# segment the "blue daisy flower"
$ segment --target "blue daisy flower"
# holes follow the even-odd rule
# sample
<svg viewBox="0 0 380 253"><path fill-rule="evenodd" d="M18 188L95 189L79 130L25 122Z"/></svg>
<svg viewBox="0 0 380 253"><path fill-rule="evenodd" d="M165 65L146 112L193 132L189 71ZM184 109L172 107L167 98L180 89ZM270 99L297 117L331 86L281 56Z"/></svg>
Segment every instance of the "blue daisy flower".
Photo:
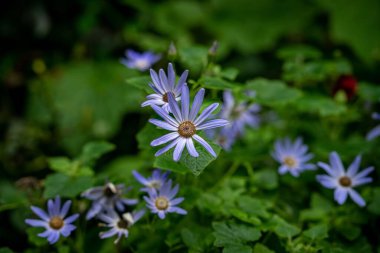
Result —
<svg viewBox="0 0 380 253"><path fill-rule="evenodd" d="M184 71L176 84L175 83L176 76L172 63L168 63L168 74L166 75L163 69L160 69L158 75L154 70L150 69L150 74L153 82L148 85L154 90L155 94L151 94L146 97L148 100L142 103L142 107L156 105L162 107L167 113L171 113L168 101L168 94L172 94L174 98L178 101L180 100L180 97L183 86L186 85L186 81L188 74L188 70Z"/></svg>
<svg viewBox="0 0 380 253"><path fill-rule="evenodd" d="M127 50L125 54L126 56L127 57L121 59L121 63L127 67L133 69L137 69L141 71L145 71L148 69L155 63L161 59L161 55L155 54L149 51L141 53L137 52L133 50Z"/></svg>
<svg viewBox="0 0 380 253"><path fill-rule="evenodd" d="M146 178L144 177L139 173L135 170L132 173L133 175L136 179L138 181L143 185L146 186L139 190L147 192L152 189L160 189L162 186L166 181L169 174L169 172L161 172L161 171L157 169L155 170L154 170L151 177Z"/></svg>
<svg viewBox="0 0 380 253"><path fill-rule="evenodd" d="M280 174L284 174L288 172L297 178L301 172L305 170L311 170L316 169L315 164L307 163L314 155L307 153L308 149L307 145L304 145L301 138L297 138L293 144L289 138L278 140L275 143L275 149L273 153L272 152L272 157L281 164L278 171Z"/></svg>
<svg viewBox="0 0 380 253"><path fill-rule="evenodd" d="M374 128L367 134L366 138L368 141L373 139L379 136L380 136L380 125L379 125ZM376 120L380 120L380 113L373 113L372 116L372 118Z"/></svg>
<svg viewBox="0 0 380 253"><path fill-rule="evenodd" d="M59 239L61 235L67 237L77 228L72 224L79 216L79 214L74 214L66 218L65 218L70 208L72 202L69 200L65 202L61 209L61 200L58 195L54 200L48 200L47 209L48 207L48 212L46 212L40 208L35 206L31 206L32 211L42 220L32 219L26 219L25 222L29 225L35 227L42 227L46 229L43 233L38 234L39 237L47 238L50 244L55 244Z"/></svg>
<svg viewBox="0 0 380 253"><path fill-rule="evenodd" d="M201 88L194 98L194 100L190 111L189 90L186 84L182 87L181 102L181 109L178 105L172 93L168 93L168 100L170 108L174 116L174 118L161 108L155 105L152 106L156 113L160 115L165 121L154 119L150 119L149 122L159 127L172 132L150 142L152 146L158 146L170 142L170 144L156 152L156 157L175 147L173 154L173 160L177 162L180 158L185 146L191 156L198 157L199 155L193 143L193 139L202 145L212 156L216 157L216 154L210 145L201 137L197 133L197 131L210 129L224 126L228 124L228 121L224 119L215 119L206 121L212 113L218 107L218 103L214 103L204 109L202 113L197 117L199 111L203 101L205 91Z"/></svg>
<svg viewBox="0 0 380 253"><path fill-rule="evenodd" d="M359 169L361 160L361 155L357 156L350 166L348 168L346 172L344 168L341 160L339 156L336 152L330 152L330 165L322 162L318 162L318 166L325 170L328 175L317 175L316 180L326 188L331 189L335 189L334 195L334 199L341 205L346 201L348 194L353 201L357 204L362 207L366 204L363 198L352 188L358 186L372 182L372 178L366 176L374 170L374 167L369 167L358 173Z"/></svg>
<svg viewBox="0 0 380 253"><path fill-rule="evenodd" d="M159 190L153 189L148 192L149 196L150 197L144 196L144 200L146 201L148 207L152 213L156 213L160 219L164 219L167 213L177 213L182 215L186 215L187 211L177 206L179 204L185 199L181 197L176 198L179 188L178 184L172 189L172 180L168 180Z"/></svg>

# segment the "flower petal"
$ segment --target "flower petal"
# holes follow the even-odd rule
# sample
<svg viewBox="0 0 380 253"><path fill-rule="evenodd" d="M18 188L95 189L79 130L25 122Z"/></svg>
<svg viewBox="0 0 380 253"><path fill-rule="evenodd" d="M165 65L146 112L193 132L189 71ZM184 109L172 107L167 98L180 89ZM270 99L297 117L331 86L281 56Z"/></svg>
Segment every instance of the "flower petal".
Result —
<svg viewBox="0 0 380 253"><path fill-rule="evenodd" d="M60 215L61 217L65 217L66 216L68 212L72 202L71 200L67 200L64 204L60 212Z"/></svg>
<svg viewBox="0 0 380 253"><path fill-rule="evenodd" d="M152 109L161 117L167 122L173 126L176 127L180 126L179 125L179 123L174 119L163 109L162 108L155 105L152 105Z"/></svg>
<svg viewBox="0 0 380 253"><path fill-rule="evenodd" d="M380 136L380 125L377 126L370 131L366 136L366 138L368 141L372 140L377 137Z"/></svg>
<svg viewBox="0 0 380 253"><path fill-rule="evenodd" d="M48 228L48 222L40 220L32 219L26 219L25 222L27 224L34 227L43 227Z"/></svg>
<svg viewBox="0 0 380 253"><path fill-rule="evenodd" d="M115 228L113 228L108 231L99 233L99 237L102 239L108 238L113 236L117 234L118 232L119 231Z"/></svg>
<svg viewBox="0 0 380 253"><path fill-rule="evenodd" d="M161 155L166 152L172 148L176 145L177 145L177 144L179 140L179 138L178 138L174 140L169 144L163 148L157 151L155 154L156 157Z"/></svg>
<svg viewBox="0 0 380 253"><path fill-rule="evenodd" d="M325 188L332 189L336 188L338 185L336 179L333 178L329 176L325 175L317 175L316 177L317 181L325 187Z"/></svg>
<svg viewBox="0 0 380 253"><path fill-rule="evenodd" d="M194 121L197 115L202 104L204 97L205 91L202 87L197 93L193 101L192 106L190 113L189 118L190 121Z"/></svg>
<svg viewBox="0 0 380 253"><path fill-rule="evenodd" d="M334 195L334 199L341 205L346 201L348 193L348 190L346 189L344 189L340 187L339 187L335 189Z"/></svg>
<svg viewBox="0 0 380 253"><path fill-rule="evenodd" d="M194 157L198 157L199 155L195 148L194 144L191 138L187 138L186 141L186 146L188 151L190 155Z"/></svg>
<svg viewBox="0 0 380 253"><path fill-rule="evenodd" d="M174 116L177 122L182 122L183 120L180 109L175 98L172 93L168 93L167 95L168 97L168 101L170 109Z"/></svg>
<svg viewBox="0 0 380 253"><path fill-rule="evenodd" d="M222 119L214 119L201 124L198 127L197 125L197 130L201 130L210 129L214 128L221 127L225 126L229 124L229 121Z"/></svg>
<svg viewBox="0 0 380 253"><path fill-rule="evenodd" d="M135 170L133 170L132 173L136 180L141 183L141 184L146 185L149 183L148 180Z"/></svg>
<svg viewBox="0 0 380 253"><path fill-rule="evenodd" d="M203 146L211 155L215 157L217 156L215 152L212 148L203 138L196 134L192 136L195 140Z"/></svg>
<svg viewBox="0 0 380 253"><path fill-rule="evenodd" d="M347 171L347 175L352 178L353 177L354 177L357 172L359 169L359 168L361 161L361 155L358 155L348 168Z"/></svg>
<svg viewBox="0 0 380 253"><path fill-rule="evenodd" d="M173 153L173 160L175 161L179 161L180 158L186 143L186 140L183 138L178 138L178 142Z"/></svg>
<svg viewBox="0 0 380 253"><path fill-rule="evenodd" d="M149 119L149 122L163 129L171 131L177 131L177 128L166 122L160 120L154 119Z"/></svg>
<svg viewBox="0 0 380 253"><path fill-rule="evenodd" d="M39 217L43 220L47 222L50 220L50 219L46 212L40 208L35 206L31 206L32 211Z"/></svg>
<svg viewBox="0 0 380 253"><path fill-rule="evenodd" d="M343 176L345 173L343 165L341 160L338 154L334 151L335 152L331 152L330 157L330 163L332 167L332 170L335 171L337 176Z"/></svg>
<svg viewBox="0 0 380 253"><path fill-rule="evenodd" d="M74 222L79 216L79 214L74 214L70 216L65 219L64 220L67 225L67 223L71 223Z"/></svg>
<svg viewBox="0 0 380 253"><path fill-rule="evenodd" d="M181 100L181 109L182 117L184 121L188 120L189 114L189 108L190 104L189 97L189 87L188 89L187 85L184 85L183 89L182 87Z"/></svg>
<svg viewBox="0 0 380 253"><path fill-rule="evenodd" d="M212 112L216 110L219 105L218 103L214 103L212 104L203 110L203 111L199 116L194 122L195 125L198 126L200 124L210 116Z"/></svg>
<svg viewBox="0 0 380 253"><path fill-rule="evenodd" d="M349 189L348 192L353 201L361 207L363 207L367 204L366 203L362 197L353 189Z"/></svg>
<svg viewBox="0 0 380 253"><path fill-rule="evenodd" d="M178 132L172 132L167 134L166 134L154 140L149 144L152 146L156 146L164 144L174 139L179 137L179 136Z"/></svg>

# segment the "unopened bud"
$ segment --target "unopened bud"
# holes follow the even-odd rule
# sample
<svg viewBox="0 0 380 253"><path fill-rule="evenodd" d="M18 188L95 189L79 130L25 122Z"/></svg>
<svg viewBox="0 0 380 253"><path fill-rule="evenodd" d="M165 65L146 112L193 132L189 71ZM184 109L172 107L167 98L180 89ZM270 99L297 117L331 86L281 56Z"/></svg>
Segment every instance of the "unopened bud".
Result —
<svg viewBox="0 0 380 253"><path fill-rule="evenodd" d="M209 49L208 51L209 55L215 56L219 47L219 43L216 41L214 41L212 45Z"/></svg>

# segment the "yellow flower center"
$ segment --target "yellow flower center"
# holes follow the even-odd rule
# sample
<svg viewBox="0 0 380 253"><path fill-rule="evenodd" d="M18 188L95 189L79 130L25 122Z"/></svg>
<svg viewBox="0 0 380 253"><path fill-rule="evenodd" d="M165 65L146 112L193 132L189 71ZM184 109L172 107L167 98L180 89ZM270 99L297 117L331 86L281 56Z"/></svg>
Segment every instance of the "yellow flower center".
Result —
<svg viewBox="0 0 380 253"><path fill-rule="evenodd" d="M188 138L192 137L195 133L196 132L196 128L194 124L190 121L185 121L181 123L178 128L178 133L183 137Z"/></svg>
<svg viewBox="0 0 380 253"><path fill-rule="evenodd" d="M339 179L339 183L342 185L340 186L347 187L351 186L352 182L350 178L346 176L344 176Z"/></svg>
<svg viewBox="0 0 380 253"><path fill-rule="evenodd" d="M61 217L55 216L51 218L49 222L49 226L54 229L57 230L58 230L63 227L64 223L64 221Z"/></svg>
<svg viewBox="0 0 380 253"><path fill-rule="evenodd" d="M158 197L155 202L155 204L157 208L157 209L162 210L166 210L168 208L169 204L169 202L167 198L165 197Z"/></svg>
<svg viewBox="0 0 380 253"><path fill-rule="evenodd" d="M296 161L293 157L289 156L287 157L285 157L284 160L285 165L287 165L289 167L294 167L296 165Z"/></svg>

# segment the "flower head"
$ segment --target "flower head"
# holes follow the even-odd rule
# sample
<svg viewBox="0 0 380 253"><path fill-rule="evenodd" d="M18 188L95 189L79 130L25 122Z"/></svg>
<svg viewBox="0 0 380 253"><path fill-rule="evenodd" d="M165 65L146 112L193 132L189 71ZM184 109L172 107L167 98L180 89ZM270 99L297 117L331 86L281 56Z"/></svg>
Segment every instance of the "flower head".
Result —
<svg viewBox="0 0 380 253"><path fill-rule="evenodd" d="M109 182L102 186L94 187L87 190L80 195L83 197L89 199L93 201L92 205L86 216L87 221L88 220L94 217L103 211L115 208L120 211L124 211L126 205L132 205L137 204L138 201L134 199L127 199L122 197L122 194L129 190L125 188L124 184L115 185Z"/></svg>
<svg viewBox="0 0 380 253"><path fill-rule="evenodd" d="M228 121L223 119L215 119L204 122L212 113L218 107L218 103L214 103L204 109L202 113L197 117L198 112L202 104L205 92L204 89L200 89L194 99L191 110L190 111L189 90L187 85L183 85L181 97L181 109L178 105L172 93L168 93L168 100L170 108L174 116L174 118L167 113L161 108L155 105L152 106L156 113L160 115L165 121L154 119L150 119L149 122L159 127L172 132L150 142L152 146L156 146L171 142L167 146L159 150L155 155L158 156L166 152L175 146L173 157L174 161L178 161L180 158L185 146L191 156L198 157L199 155L193 143L193 139L202 145L212 156L216 157L216 154L210 145L201 137L197 133L197 131L215 128L224 126L228 124Z"/></svg>
<svg viewBox="0 0 380 253"><path fill-rule="evenodd" d="M155 63L160 60L161 56L153 53L149 51L141 53L139 53L133 50L127 50L125 54L126 56L127 57L121 59L121 63L127 67L133 69L137 69L141 71L144 71L148 69Z"/></svg>
<svg viewBox="0 0 380 253"><path fill-rule="evenodd" d="M314 155L307 153L308 149L307 145L303 145L303 142L301 138L297 138L293 144L289 138L286 138L281 140L277 140L275 144L275 149L273 153L272 152L272 157L282 165L279 168L279 173L283 174L287 172L291 173L295 177L299 176L300 172L307 170L312 170L317 167L313 164L307 163Z"/></svg>
<svg viewBox="0 0 380 253"><path fill-rule="evenodd" d="M53 244L59 240L60 235L68 237L71 233L77 227L71 224L79 217L79 214L74 214L66 218L65 218L68 212L71 205L71 201L69 200L65 202L61 209L61 200L58 195L54 200L48 200L47 209L48 207L48 212L46 212L39 207L31 206L32 211L42 220L32 219L26 219L25 222L29 225L35 227L44 227L46 230L42 233L38 234L39 237L47 238L50 244Z"/></svg>
<svg viewBox="0 0 380 253"><path fill-rule="evenodd" d="M142 106L154 105L161 106L167 113L171 112L170 109L168 99L168 94L172 94L176 100L180 100L180 97L183 86L186 85L186 81L188 74L187 70L183 72L176 85L175 86L175 81L176 75L173 68L172 63L168 63L168 74L166 75L163 69L160 69L158 74L153 70L151 68L150 73L153 83L149 83L149 86L154 90L155 94L151 94L146 97L148 100L142 103Z"/></svg>
<svg viewBox="0 0 380 253"><path fill-rule="evenodd" d="M132 172L134 176L139 182L145 186L144 188L141 188L141 191L143 191L147 192L151 189L160 189L165 182L166 182L169 172L161 172L161 171L157 169L155 170L154 170L151 177L145 178L139 173L136 171L135 170Z"/></svg>
<svg viewBox="0 0 380 253"><path fill-rule="evenodd" d="M367 140L371 140L379 136L380 136L380 125L378 125L369 132L366 137ZM373 113L372 116L372 118L376 120L380 120L380 113Z"/></svg>
<svg viewBox="0 0 380 253"><path fill-rule="evenodd" d="M229 150L236 139L243 135L247 125L251 127L258 127L260 120L259 116L257 114L261 109L259 105L255 104L249 104L245 102L240 103L236 103L231 91L225 91L223 95L224 101L220 114L220 117L229 121L230 123L221 130L217 136L217 141L224 149Z"/></svg>
<svg viewBox="0 0 380 253"><path fill-rule="evenodd" d="M102 224L103 226L111 228L111 229L106 232L101 232L99 235L101 239L112 237L112 236L117 235L117 239L114 242L115 244L120 240L123 235L127 238L129 233L129 228L135 223L144 215L145 211L141 210L136 212L131 212L133 213L127 212L120 216L113 210L109 210L108 212L100 214L98 217L101 221L105 222L105 224Z"/></svg>
<svg viewBox="0 0 380 253"><path fill-rule="evenodd" d="M144 196L144 200L147 202L147 206L151 211L153 213L157 213L160 219L164 219L167 213L177 213L182 215L186 215L187 211L177 206L177 205L181 203L184 199L183 197L175 198L175 197L178 192L179 188L178 184L172 189L172 180L168 180L159 190L153 189L148 192L149 196L150 197Z"/></svg>
<svg viewBox="0 0 380 253"><path fill-rule="evenodd" d="M334 88L333 89L333 96L335 96L338 91L342 91L345 93L348 100L352 99L356 94L357 92L357 82L356 78L352 75L341 75L336 82L336 84Z"/></svg>
<svg viewBox="0 0 380 253"><path fill-rule="evenodd" d="M366 176L370 173L375 169L373 167L369 167L358 173L359 168L361 160L361 155L357 156L350 166L348 168L345 172L343 165L339 156L336 152L330 152L330 165L322 162L318 162L318 166L325 170L328 175L317 175L316 180L325 187L329 189L335 189L334 195L334 199L341 205L346 201L348 194L354 202L360 206L365 206L365 200L352 188L357 186L372 182L372 178Z"/></svg>

